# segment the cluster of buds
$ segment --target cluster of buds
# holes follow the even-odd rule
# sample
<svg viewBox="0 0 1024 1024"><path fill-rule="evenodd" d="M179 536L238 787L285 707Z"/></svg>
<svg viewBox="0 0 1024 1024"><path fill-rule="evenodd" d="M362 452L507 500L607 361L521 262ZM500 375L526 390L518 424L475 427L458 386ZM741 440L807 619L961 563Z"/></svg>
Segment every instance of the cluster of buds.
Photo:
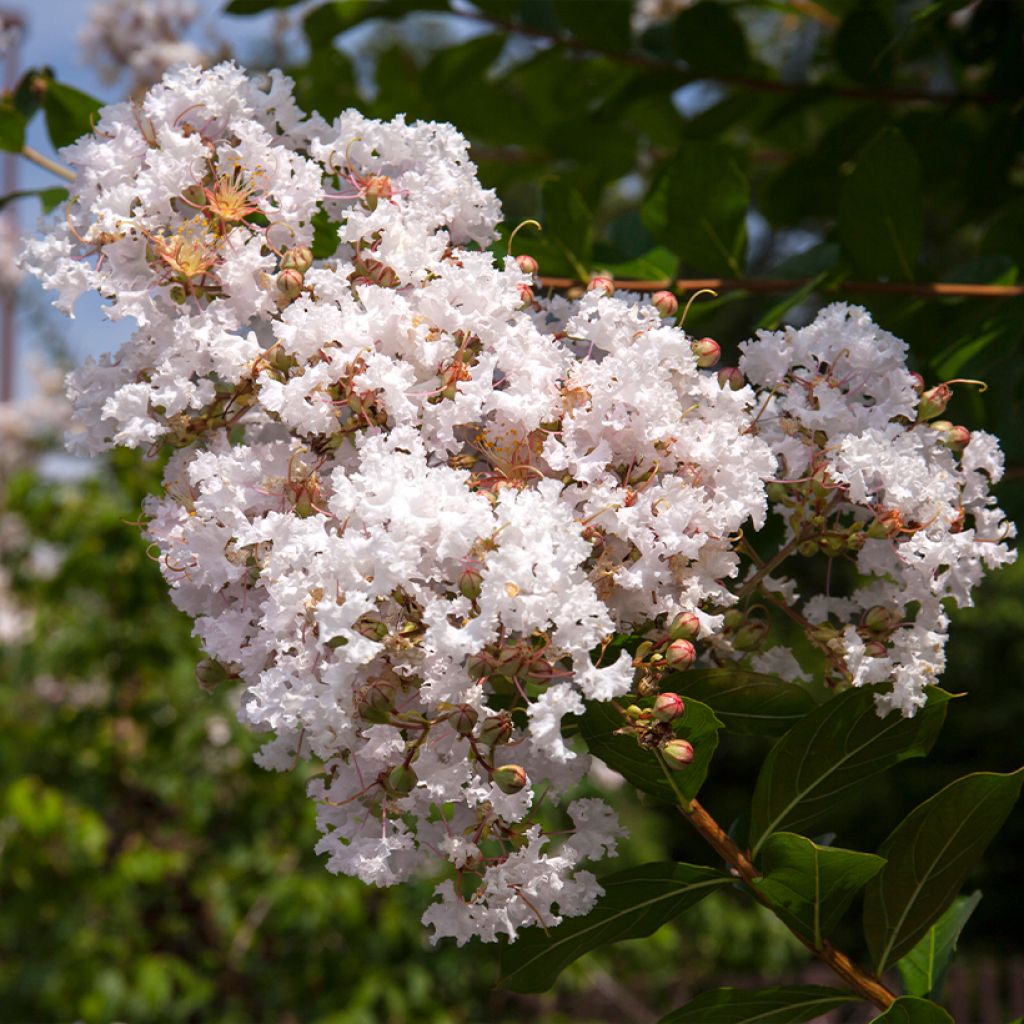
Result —
<svg viewBox="0 0 1024 1024"><path fill-rule="evenodd" d="M637 672L636 690L642 697L659 693L662 679L668 673L680 672L690 668L697 661L698 654L695 643L700 631L700 624L696 615L691 612L682 612L673 617L665 629L653 632L639 644L633 658L633 665Z"/></svg>
<svg viewBox="0 0 1024 1024"><path fill-rule="evenodd" d="M686 712L685 702L677 693L662 692L648 709L632 704L623 709L624 725L615 732L620 735L634 736L639 747L645 750L658 752L666 765L674 770L683 770L694 760L694 748L689 741L676 735L676 729Z"/></svg>

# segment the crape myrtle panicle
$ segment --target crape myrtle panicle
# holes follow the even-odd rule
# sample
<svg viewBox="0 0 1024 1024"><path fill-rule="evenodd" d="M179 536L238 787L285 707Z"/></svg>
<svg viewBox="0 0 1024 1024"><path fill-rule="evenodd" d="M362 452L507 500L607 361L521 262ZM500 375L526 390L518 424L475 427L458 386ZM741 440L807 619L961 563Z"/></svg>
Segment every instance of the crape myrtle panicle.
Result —
<svg viewBox="0 0 1024 1024"><path fill-rule="evenodd" d="M87 289L106 297L111 318L133 318L138 330L120 350L71 374L75 451L172 446L163 495L148 501L148 528L177 606L192 616L217 678L242 681L241 719L272 736L257 760L278 771L312 757L324 770L311 782L328 869L387 886L443 860L451 870L423 917L436 936L492 939L589 911L602 889L582 863L613 855L622 829L602 800L570 798L589 760L562 736L563 718L584 712L584 701L614 702L638 741L684 772L694 749L673 732L686 703L661 689L662 677L697 662L744 663L797 680L807 674L791 650L767 646L766 614L745 604L749 592L800 606L838 687L896 678L888 703L911 715L941 667L945 596L966 604L983 568L1007 562L1009 527L987 493L1002 468L995 440L977 432L957 445L917 416L918 392L905 365L905 347L855 307L829 306L809 328L762 336L744 347L741 365L716 373L717 344L689 338L672 320L678 305L661 296L656 305L601 278L577 299L535 297L535 260L492 257L500 204L478 181L464 139L448 124L373 121L350 109L330 123L296 109L289 80L275 71L259 82L234 65L173 70L138 103L105 108L93 133L62 152L77 175L67 207L45 237L30 243L25 261L67 312ZM745 579L738 538L765 524L771 494L794 551L854 558L869 583L842 597L798 598L791 584L753 566ZM642 636L627 653L615 639Z"/></svg>

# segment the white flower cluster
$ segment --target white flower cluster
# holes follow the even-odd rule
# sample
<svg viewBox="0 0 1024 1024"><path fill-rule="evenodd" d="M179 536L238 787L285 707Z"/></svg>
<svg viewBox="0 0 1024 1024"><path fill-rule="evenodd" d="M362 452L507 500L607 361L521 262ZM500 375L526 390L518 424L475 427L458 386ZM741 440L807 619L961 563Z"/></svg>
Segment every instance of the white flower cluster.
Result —
<svg viewBox="0 0 1024 1024"><path fill-rule="evenodd" d="M815 402L775 386L800 376L808 359L769 337L747 348L747 371L760 385L777 390L763 410L764 398L735 378L724 384L706 366L704 349L638 296L597 288L577 300L535 301L528 262L507 259L497 264L483 247L493 240L501 209L477 180L465 141L450 125L386 123L347 110L333 123L304 116L294 106L289 81L273 73L264 88L232 65L172 72L137 105L103 111L95 133L62 154L78 174L67 216L48 236L32 244L27 262L69 312L75 297L92 288L109 299L111 317L131 316L140 325L115 357L87 365L71 377L79 450L97 452L112 445L172 446L163 496L149 504L149 532L179 607L191 615L211 660L200 671L206 683L239 678L244 685L242 719L275 735L258 757L267 768L288 769L300 757L316 757L324 772L312 784L329 867L379 885L395 884L440 857L454 872L424 916L438 936L493 938L539 922L548 925L592 907L601 889L580 863L613 854L620 829L598 799L559 803L586 770L587 759L562 739L562 719L584 711L584 700L611 701L633 689L638 671L649 687L666 667L684 668L695 656L694 640L713 645L733 604L741 559L735 538L746 523L760 528L768 511L765 486L781 457L790 476L809 472L821 431L838 429L842 417L869 400L879 410L849 436L887 429L894 417L913 416L914 397L904 368L900 386L858 378L850 400L839 350L856 347L844 310L828 312L836 331L826 366L813 362L825 392L843 374L835 428L806 418ZM832 435L820 445L850 501L903 509L890 487L840 452ZM985 481L967 458L959 466L928 430L894 427L945 465L974 520L985 514ZM623 633L654 636L635 656L614 658L608 645ZM666 755L687 762L686 741L667 742Z"/></svg>

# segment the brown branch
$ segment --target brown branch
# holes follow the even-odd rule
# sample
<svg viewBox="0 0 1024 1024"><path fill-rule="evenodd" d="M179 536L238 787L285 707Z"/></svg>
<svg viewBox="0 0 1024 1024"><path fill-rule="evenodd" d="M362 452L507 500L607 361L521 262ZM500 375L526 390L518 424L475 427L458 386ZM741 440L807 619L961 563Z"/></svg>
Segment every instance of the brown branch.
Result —
<svg viewBox="0 0 1024 1024"><path fill-rule="evenodd" d="M697 801L692 800L688 809L681 808L685 817L709 844L743 881L756 899L774 913L775 908L753 883L761 876L753 864L715 820ZM811 940L787 924L791 931L812 954L828 966L855 992L885 1011L897 998L881 981L857 965L844 953L825 940L816 948Z"/></svg>
<svg viewBox="0 0 1024 1024"><path fill-rule="evenodd" d="M1024 285L1005 285L950 282L916 283L846 280L831 284L821 284L818 290L919 296L933 298L945 297L1010 298L1024 296ZM617 288L636 291L652 291L671 289L686 292L707 288L722 292L740 290L758 293L780 293L797 290L813 281L811 277L788 279L756 278L710 278L647 280L616 280ZM555 289L565 289L583 285L578 279L562 277L539 276L538 280L543 286Z"/></svg>
<svg viewBox="0 0 1024 1024"><path fill-rule="evenodd" d="M674 74L681 86L696 81L711 81L748 91L789 95L814 96L893 104L924 103L955 105L964 103L981 104L1016 101L1018 97L1008 94L935 92L910 89L877 89L763 79L740 75L698 73L690 70L683 62L663 59L634 51L618 51L599 47L566 34L551 32L511 20L483 13L460 11L462 17L487 24L498 30L546 41L571 51L596 55L611 61L648 71Z"/></svg>

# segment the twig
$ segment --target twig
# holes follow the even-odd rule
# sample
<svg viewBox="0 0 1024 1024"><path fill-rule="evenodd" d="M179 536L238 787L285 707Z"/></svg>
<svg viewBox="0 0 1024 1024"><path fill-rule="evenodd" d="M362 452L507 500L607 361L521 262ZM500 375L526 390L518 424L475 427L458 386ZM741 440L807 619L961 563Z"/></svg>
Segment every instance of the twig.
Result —
<svg viewBox="0 0 1024 1024"><path fill-rule="evenodd" d="M910 295L935 298L944 297L1007 298L1024 296L1024 285L1004 285L949 282L916 283L844 280L831 285L823 284L818 287L823 291L833 290L853 292ZM705 288L720 291L741 290L758 293L779 293L797 290L815 279L810 277L788 279L756 278L716 278L641 280L616 280L616 286L624 290L647 291L673 289L683 292ZM576 279L561 277L541 276L537 279L543 286L555 289L564 289L586 284Z"/></svg>
<svg viewBox="0 0 1024 1024"><path fill-rule="evenodd" d="M43 168L68 181L73 182L76 180L76 176L73 172L30 147L26 145L21 148L21 155Z"/></svg>

